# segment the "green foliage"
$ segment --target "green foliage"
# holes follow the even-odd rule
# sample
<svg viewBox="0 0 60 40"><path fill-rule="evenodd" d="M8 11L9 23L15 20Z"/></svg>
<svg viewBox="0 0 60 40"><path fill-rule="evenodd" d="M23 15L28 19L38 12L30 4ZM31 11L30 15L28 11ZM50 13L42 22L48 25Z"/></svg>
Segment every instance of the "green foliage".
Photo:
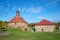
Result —
<svg viewBox="0 0 60 40"><path fill-rule="evenodd" d="M2 21L0 21L0 29L2 26Z"/></svg>
<svg viewBox="0 0 60 40"><path fill-rule="evenodd" d="M8 22L6 21L0 21L0 28L2 28L6 27Z"/></svg>
<svg viewBox="0 0 60 40"><path fill-rule="evenodd" d="M52 33L46 32L28 32L22 31L19 29L14 29L8 28L8 31L11 32L11 35L9 36L0 37L0 40L60 40L60 32L56 31L58 32L50 32Z"/></svg>
<svg viewBox="0 0 60 40"><path fill-rule="evenodd" d="M59 27L60 22L56 22L58 23L55 23L56 28L58 31Z"/></svg>
<svg viewBox="0 0 60 40"><path fill-rule="evenodd" d="M27 25L30 27L34 27L36 23L31 23Z"/></svg>

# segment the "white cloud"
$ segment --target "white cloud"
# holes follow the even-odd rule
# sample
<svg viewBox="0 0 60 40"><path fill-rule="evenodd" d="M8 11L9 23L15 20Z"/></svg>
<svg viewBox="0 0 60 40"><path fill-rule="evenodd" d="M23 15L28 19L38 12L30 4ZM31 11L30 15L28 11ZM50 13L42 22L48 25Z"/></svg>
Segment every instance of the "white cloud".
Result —
<svg viewBox="0 0 60 40"><path fill-rule="evenodd" d="M17 8L17 10L21 11L23 9L21 8Z"/></svg>
<svg viewBox="0 0 60 40"><path fill-rule="evenodd" d="M60 0L49 0L51 1L48 0L46 4L45 5L46 7L50 7L50 6L55 4L60 1Z"/></svg>
<svg viewBox="0 0 60 40"><path fill-rule="evenodd" d="M24 12L26 9L27 8L22 8L22 12Z"/></svg>
<svg viewBox="0 0 60 40"><path fill-rule="evenodd" d="M45 19L45 17L43 16L37 16L37 18L41 19Z"/></svg>
<svg viewBox="0 0 60 40"><path fill-rule="evenodd" d="M40 13L42 11L42 7L36 7L38 8L30 7L32 8L28 8L27 11L27 12L36 13Z"/></svg>
<svg viewBox="0 0 60 40"><path fill-rule="evenodd" d="M22 8L22 12L25 12L23 11L30 13L41 13L42 11L42 7L34 7L32 6L28 8L24 7L26 8Z"/></svg>
<svg viewBox="0 0 60 40"><path fill-rule="evenodd" d="M21 8L13 7L12 6L12 10L17 10L21 11Z"/></svg>
<svg viewBox="0 0 60 40"><path fill-rule="evenodd" d="M37 16L38 19L50 19L50 17L44 16Z"/></svg>
<svg viewBox="0 0 60 40"><path fill-rule="evenodd" d="M26 8L28 7L20 8L12 7L13 10L17 10L17 9L22 12L25 13L23 12L34 13L41 13L42 11L42 7L34 7L32 6L30 7Z"/></svg>
<svg viewBox="0 0 60 40"><path fill-rule="evenodd" d="M12 10L16 10L18 8L14 6L13 5Z"/></svg>

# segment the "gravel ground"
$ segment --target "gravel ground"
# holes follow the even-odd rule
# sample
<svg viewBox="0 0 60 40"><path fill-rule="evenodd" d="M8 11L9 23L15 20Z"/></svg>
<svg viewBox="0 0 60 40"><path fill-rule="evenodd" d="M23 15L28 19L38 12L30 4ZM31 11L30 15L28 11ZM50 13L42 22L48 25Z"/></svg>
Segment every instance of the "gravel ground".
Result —
<svg viewBox="0 0 60 40"><path fill-rule="evenodd" d="M10 32L6 31L4 32L0 32L0 36L7 36L11 34Z"/></svg>

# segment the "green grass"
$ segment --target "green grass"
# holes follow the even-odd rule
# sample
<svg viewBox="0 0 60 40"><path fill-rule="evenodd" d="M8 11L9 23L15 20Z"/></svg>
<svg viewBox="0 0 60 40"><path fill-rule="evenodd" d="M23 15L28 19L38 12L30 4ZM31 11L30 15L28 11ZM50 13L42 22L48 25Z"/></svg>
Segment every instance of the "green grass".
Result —
<svg viewBox="0 0 60 40"><path fill-rule="evenodd" d="M60 40L60 32L50 32L52 33L44 32L26 32L22 31L19 29L10 29L9 27L8 31L11 32L11 35L7 36L0 37L0 40Z"/></svg>

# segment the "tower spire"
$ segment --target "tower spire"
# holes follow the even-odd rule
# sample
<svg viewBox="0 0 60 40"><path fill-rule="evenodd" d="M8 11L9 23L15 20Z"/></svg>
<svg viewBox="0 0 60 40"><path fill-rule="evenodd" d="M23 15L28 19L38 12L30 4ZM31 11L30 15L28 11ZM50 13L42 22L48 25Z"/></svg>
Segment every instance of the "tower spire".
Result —
<svg viewBox="0 0 60 40"><path fill-rule="evenodd" d="M17 10L16 13L17 16L21 15L20 14L19 10Z"/></svg>

